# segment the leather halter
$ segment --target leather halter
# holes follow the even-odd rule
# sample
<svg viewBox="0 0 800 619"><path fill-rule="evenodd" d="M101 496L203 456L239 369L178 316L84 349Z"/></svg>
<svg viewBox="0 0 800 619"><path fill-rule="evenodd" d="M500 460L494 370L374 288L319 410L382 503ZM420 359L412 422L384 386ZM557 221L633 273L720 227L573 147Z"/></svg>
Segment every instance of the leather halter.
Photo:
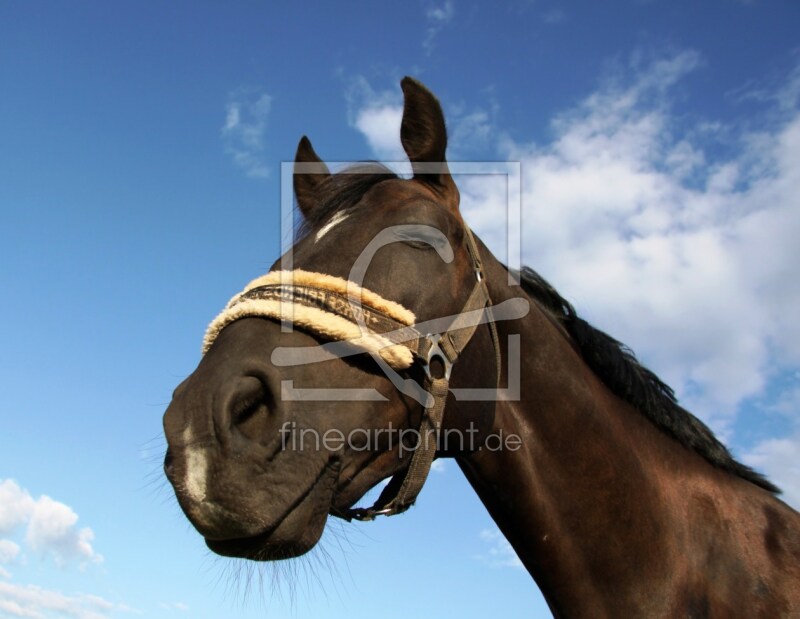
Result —
<svg viewBox="0 0 800 619"><path fill-rule="evenodd" d="M204 352L209 349L216 336L227 324L247 315L293 320L278 307L285 302L291 306L302 308L314 316L327 316L341 321L364 337L344 341L382 358L394 369L405 369L415 362L421 365L425 375L423 388L426 393L424 411L418 432L419 439L408 466L394 475L372 507L330 512L347 520L372 520L379 515L392 515L404 512L414 503L427 477L436 454L452 369L481 323L485 322L489 325L495 353L498 385L501 371L500 345L490 295L484 279L482 263L477 245L469 228L465 226L467 247L476 281L463 307L444 332L423 334L399 318L398 311L414 318L408 310L369 291L361 288L362 300L352 296L342 289L336 290L309 282L304 284L284 283L275 277L263 284L258 280L234 298L209 327L204 343ZM328 339L339 339L321 329L312 319L300 326ZM386 355L399 348L403 354ZM330 278L345 286L347 281ZM384 310L395 307L394 313Z"/></svg>
<svg viewBox="0 0 800 619"><path fill-rule="evenodd" d="M500 345L495 321L491 313L492 302L484 279L480 254L470 229L465 226L467 245L476 279L475 284L464 306L446 331L439 334L417 334L415 351L412 347L415 358L420 361L425 372L424 390L432 396L432 403L425 407L419 430L419 441L408 467L395 474L372 506L367 508L353 508L342 514L333 514L348 520L369 521L380 515L390 516L404 512L413 505L426 480L436 453L436 442L440 432L449 386L452 369L474 334L479 323L474 320L460 321L469 311L480 310L488 314L486 321L490 328L496 360L497 378L496 385L499 385L501 369ZM438 374L431 365L437 359L441 365L441 370Z"/></svg>

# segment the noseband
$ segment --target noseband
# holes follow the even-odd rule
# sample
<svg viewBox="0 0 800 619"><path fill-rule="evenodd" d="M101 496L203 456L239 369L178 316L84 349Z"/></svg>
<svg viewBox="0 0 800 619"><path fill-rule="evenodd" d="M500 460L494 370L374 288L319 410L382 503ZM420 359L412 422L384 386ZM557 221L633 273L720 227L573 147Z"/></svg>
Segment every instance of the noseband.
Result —
<svg viewBox="0 0 800 619"><path fill-rule="evenodd" d="M415 328L415 317L411 310L342 278L299 270L271 272L251 282L242 293L235 296L207 328L203 344L204 355L224 327L241 318L254 316L289 322L296 326L333 342L342 343L358 351L372 354L395 370L405 370L417 362L424 370L424 390L428 395L419 429L419 441L408 467L394 475L373 506L366 508L353 508L335 515L350 520L372 520L379 515L392 515L404 512L414 503L427 477L435 456L453 367L481 323L486 322L489 326L495 351L498 385L501 367L500 348L490 295L484 279L480 255L472 232L465 226L467 246L476 280L468 299L446 328L437 333L423 333Z"/></svg>

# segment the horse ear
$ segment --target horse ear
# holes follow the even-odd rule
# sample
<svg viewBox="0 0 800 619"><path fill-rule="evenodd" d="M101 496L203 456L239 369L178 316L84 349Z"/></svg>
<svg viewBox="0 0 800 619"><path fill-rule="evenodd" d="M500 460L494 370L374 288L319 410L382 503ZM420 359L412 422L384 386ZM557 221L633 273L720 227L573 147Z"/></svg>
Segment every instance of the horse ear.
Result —
<svg viewBox="0 0 800 619"><path fill-rule="evenodd" d="M330 176L329 170L325 164L318 156L314 150L309 139L305 135L300 140L296 153L293 178L293 186L298 206L302 214L307 217L317 203L317 189L324 180Z"/></svg>
<svg viewBox="0 0 800 619"><path fill-rule="evenodd" d="M459 193L450 173L446 161L447 136L444 115L438 100L426 87L413 78L406 77L400 82L404 95L404 107L401 128L401 143L412 164L415 179L425 183L436 191L450 208L457 210L459 202Z"/></svg>

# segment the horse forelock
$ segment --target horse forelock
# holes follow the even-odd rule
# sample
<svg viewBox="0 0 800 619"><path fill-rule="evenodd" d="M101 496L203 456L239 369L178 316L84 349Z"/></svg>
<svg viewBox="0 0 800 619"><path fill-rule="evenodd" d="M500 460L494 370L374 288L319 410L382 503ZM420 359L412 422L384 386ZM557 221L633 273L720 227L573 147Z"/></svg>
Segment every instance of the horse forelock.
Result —
<svg viewBox="0 0 800 619"><path fill-rule="evenodd" d="M297 231L297 241L319 230L337 213L343 212L355 208L370 189L376 185L386 180L398 178L397 174L384 165L377 162L366 162L355 164L327 177L320 185L316 196L317 202L316 206L305 216L301 225Z"/></svg>

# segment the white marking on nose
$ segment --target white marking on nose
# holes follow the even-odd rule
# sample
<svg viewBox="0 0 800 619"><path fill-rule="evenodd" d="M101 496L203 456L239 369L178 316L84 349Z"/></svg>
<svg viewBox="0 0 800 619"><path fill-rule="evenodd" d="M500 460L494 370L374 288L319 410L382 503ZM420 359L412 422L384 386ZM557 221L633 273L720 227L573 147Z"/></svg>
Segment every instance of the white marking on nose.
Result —
<svg viewBox="0 0 800 619"><path fill-rule="evenodd" d="M188 446L186 456L186 474L185 485L187 493L192 500L199 503L205 500L208 474L208 463L206 451L200 447ZM192 432L190 426L183 431L183 437L184 444L190 444L192 440Z"/></svg>
<svg viewBox="0 0 800 619"><path fill-rule="evenodd" d="M208 463L206 451L200 448L194 447L188 447L186 456L187 460L186 465L186 490L190 498L197 503L204 501L206 497L206 490L208 474Z"/></svg>
<svg viewBox="0 0 800 619"><path fill-rule="evenodd" d="M339 211L316 233L315 242L319 241L333 228L337 225L344 221L349 215L349 213L343 211Z"/></svg>

